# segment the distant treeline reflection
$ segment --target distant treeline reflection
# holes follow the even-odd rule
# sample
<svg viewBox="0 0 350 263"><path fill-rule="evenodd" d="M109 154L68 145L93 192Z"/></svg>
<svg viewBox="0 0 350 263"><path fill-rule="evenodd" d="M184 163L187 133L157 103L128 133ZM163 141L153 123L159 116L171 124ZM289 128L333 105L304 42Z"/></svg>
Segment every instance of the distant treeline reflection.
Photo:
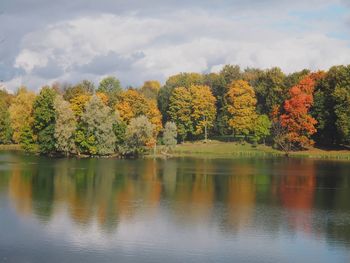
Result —
<svg viewBox="0 0 350 263"><path fill-rule="evenodd" d="M331 163L312 160L271 160L243 159L231 160L197 159L145 160L77 159L51 159L13 155L8 161L9 169L0 169L0 194L5 194L8 188L8 195L16 212L24 216L34 216L43 222L49 222L57 212L67 211L70 219L83 227L96 220L100 226L108 231L114 231L121 220L132 220L141 214L156 217L161 211L169 214L170 219L184 225L206 221L223 226L224 232L234 233L247 228L256 227L256 221L261 222L259 228L278 232L286 228L309 234L324 235L328 238L350 242L350 225L325 224L317 218L329 217L331 223L336 214L350 212L349 176L345 176L349 170L349 165L345 163ZM274 213L282 208L286 213ZM323 176L330 172L334 175L330 176ZM331 209L333 213L326 213Z"/></svg>

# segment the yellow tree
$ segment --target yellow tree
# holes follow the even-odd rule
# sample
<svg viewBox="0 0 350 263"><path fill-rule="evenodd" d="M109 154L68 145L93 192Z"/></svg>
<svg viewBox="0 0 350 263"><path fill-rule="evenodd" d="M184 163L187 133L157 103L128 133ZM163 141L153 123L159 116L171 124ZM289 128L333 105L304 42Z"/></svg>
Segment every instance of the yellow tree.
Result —
<svg viewBox="0 0 350 263"><path fill-rule="evenodd" d="M247 135L254 130L254 124L257 118L256 107L257 100L253 88L245 81L241 80L237 80L232 82L226 95L227 104L227 109L230 116L228 123L231 129L237 134Z"/></svg>
<svg viewBox="0 0 350 263"><path fill-rule="evenodd" d="M188 134L193 132L193 126L191 117L192 109L192 97L190 92L187 88L183 87L174 88L169 100L169 108L168 112L167 112L169 116L171 121L175 123L177 127L179 137L184 141L188 135Z"/></svg>
<svg viewBox="0 0 350 263"><path fill-rule="evenodd" d="M199 135L204 133L205 137L205 140L207 140L208 129L213 127L214 122L216 115L216 108L215 106L216 100L208 86L196 85L192 85L189 89L192 99L191 98L192 110L191 115L193 126L194 124L193 133L195 135Z"/></svg>
<svg viewBox="0 0 350 263"><path fill-rule="evenodd" d="M156 100L157 98L157 96L161 86L159 82L155 80L148 80L150 81L145 81L144 84L141 89L141 92L146 98Z"/></svg>
<svg viewBox="0 0 350 263"><path fill-rule="evenodd" d="M90 100L91 96L92 95L86 94L81 94L77 96L70 99L70 102L71 108L77 117L80 118L83 113L84 112L86 103Z"/></svg>
<svg viewBox="0 0 350 263"><path fill-rule="evenodd" d="M33 103L35 99L35 93L28 91L25 87L21 87L18 91L17 94L13 100L11 106L9 107L9 111L11 123L11 126L13 130L13 141L19 144L22 132L25 128L31 128L34 120L32 115L33 109Z"/></svg>
<svg viewBox="0 0 350 263"><path fill-rule="evenodd" d="M116 109L120 116L121 120L128 124L132 118L139 117L137 116L145 115L149 120L155 127L155 133L157 134L162 129L161 118L161 114L158 109L155 101L147 99L144 95L133 89L129 89L121 93L119 102L116 104Z"/></svg>

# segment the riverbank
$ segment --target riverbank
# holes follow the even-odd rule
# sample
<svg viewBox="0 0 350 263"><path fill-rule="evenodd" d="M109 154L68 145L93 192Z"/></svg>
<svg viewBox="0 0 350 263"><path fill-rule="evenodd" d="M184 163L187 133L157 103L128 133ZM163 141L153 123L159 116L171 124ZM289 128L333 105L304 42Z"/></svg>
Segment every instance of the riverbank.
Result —
<svg viewBox="0 0 350 263"><path fill-rule="evenodd" d="M174 149L166 154L164 154L164 146L157 146L156 155L152 149L146 157L187 157L193 156L198 157L271 157L281 157L286 156L284 152L276 150L269 146L261 145L254 146L248 143L240 144L242 143L229 142L209 141L205 144L202 140L197 142L188 142L176 145ZM302 158L327 159L350 160L350 150L344 149L339 149L335 150L329 149L312 148L312 149L301 151L290 152L289 157ZM10 145L0 145L0 151L23 151L19 145L12 144Z"/></svg>
<svg viewBox="0 0 350 263"><path fill-rule="evenodd" d="M258 145L255 147L249 143L239 144L241 143L228 142L210 141L206 143L202 142L196 142L180 144L175 147L172 153L173 156L193 156L191 155L200 156L230 156L237 157L241 156L252 157L269 156L273 157L284 156L285 154L284 152L276 150L269 146L263 145ZM289 156L292 157L308 158L321 159L333 159L350 160L350 151L345 149L339 150L330 150L317 148L313 148L309 150L290 152Z"/></svg>

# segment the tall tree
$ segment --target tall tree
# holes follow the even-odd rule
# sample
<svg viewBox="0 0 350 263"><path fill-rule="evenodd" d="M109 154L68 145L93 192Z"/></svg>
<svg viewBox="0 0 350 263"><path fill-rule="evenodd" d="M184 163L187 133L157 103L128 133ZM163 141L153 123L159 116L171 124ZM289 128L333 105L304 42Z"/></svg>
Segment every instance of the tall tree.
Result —
<svg viewBox="0 0 350 263"><path fill-rule="evenodd" d="M192 97L190 92L187 88L183 87L178 87L173 90L170 100L168 114L170 120L176 124L178 130L178 134L181 140L184 141L188 135L193 133L193 125L191 116L192 112Z"/></svg>
<svg viewBox="0 0 350 263"><path fill-rule="evenodd" d="M12 132L10 119L10 115L9 113L7 104L5 100L1 96L0 99L0 144L8 144L11 142Z"/></svg>
<svg viewBox="0 0 350 263"><path fill-rule="evenodd" d="M54 100L54 106L56 114L55 132L54 136L56 140L56 150L63 153L64 155L69 156L69 154L76 152L75 141L74 139L76 127L77 125L74 113L71 108L69 103L64 100L62 96L57 96Z"/></svg>
<svg viewBox="0 0 350 263"><path fill-rule="evenodd" d="M83 94L90 95L91 95L94 93L95 89L94 83L88 80L84 80L79 83L73 86L66 85L68 86L64 87L63 94L64 99L68 101L69 101L73 98Z"/></svg>
<svg viewBox="0 0 350 263"><path fill-rule="evenodd" d="M13 141L16 143L20 143L21 133L24 128L28 127L32 128L33 120L32 111L33 113L33 103L35 99L35 93L28 91L25 87L21 87L18 91L9 108L10 119L11 123L11 127L13 131Z"/></svg>
<svg viewBox="0 0 350 263"><path fill-rule="evenodd" d="M121 120L128 124L132 118L134 118L143 115L147 117L155 127L155 132L158 133L162 128L161 114L158 109L155 100L150 100L146 98L140 93L136 90L130 89L123 92L120 96L120 100L116 106L116 110L117 110L120 116Z"/></svg>
<svg viewBox="0 0 350 263"><path fill-rule="evenodd" d="M287 129L288 133L287 135L289 140L293 143L295 147L303 149L313 145L314 141L310 138L316 131L315 126L317 122L309 113L309 109L310 109L313 103L313 93L316 81L324 74L310 74L302 79L299 84L291 88L289 92L290 99L286 100L284 104L285 113L281 115L281 125Z"/></svg>
<svg viewBox="0 0 350 263"><path fill-rule="evenodd" d="M173 122L167 122L165 125L165 127L163 133L163 142L167 149L165 150L171 150L177 143L177 128L175 123Z"/></svg>
<svg viewBox="0 0 350 263"><path fill-rule="evenodd" d="M169 120L168 119L168 114L170 98L174 89L177 87L183 87L188 88L192 85L203 85L204 81L204 79L202 75L197 73L179 73L181 74L174 75L168 78L168 79L165 84L159 91L157 100L159 109L162 114L164 123Z"/></svg>
<svg viewBox="0 0 350 263"><path fill-rule="evenodd" d="M116 138L113 127L117 120L115 113L99 99L95 94L86 105L85 111L81 117L81 125L80 129L77 134L76 141L79 145L80 149L84 152L94 155L108 155L114 153L115 149Z"/></svg>
<svg viewBox="0 0 350 263"><path fill-rule="evenodd" d="M144 153L147 147L153 143L154 139L153 135L154 133L153 128L154 130L154 125L150 122L146 116L141 116L131 119L129 124L127 127L125 137L125 146L123 154L128 155L138 155Z"/></svg>
<svg viewBox="0 0 350 263"><path fill-rule="evenodd" d="M54 104L54 100L57 94L56 91L51 88L46 86L41 89L40 94L36 98L33 104L34 132L37 136L39 148L40 153L49 154L55 152L55 146L56 140L54 135L55 133L55 126L56 116Z"/></svg>
<svg viewBox="0 0 350 263"><path fill-rule="evenodd" d="M160 89L161 86L159 82L155 80L151 80L149 81L145 81L142 87L141 88L141 92L146 98L154 100L157 100L158 93Z"/></svg>
<svg viewBox="0 0 350 263"><path fill-rule="evenodd" d="M109 105L110 107L114 107L114 106L118 101L118 97L121 93L122 92L122 88L119 80L116 78L112 76L108 76L101 80L98 87L97 92L105 93L108 97Z"/></svg>
<svg viewBox="0 0 350 263"><path fill-rule="evenodd" d="M207 140L209 130L213 127L216 115L216 108L215 106L216 100L208 86L191 85L189 89L191 96L191 106L192 110L191 114L192 124L194 125L193 130L193 135L199 135L204 134L205 140Z"/></svg>
<svg viewBox="0 0 350 263"><path fill-rule="evenodd" d="M253 88L247 82L242 80L233 81L226 96L228 104L227 108L230 118L228 122L235 135L236 134L247 135L254 131L254 124L257 118L256 109L256 104L257 102Z"/></svg>
<svg viewBox="0 0 350 263"><path fill-rule="evenodd" d="M262 72L259 76L254 82L255 86L254 86L257 99L257 110L262 114L270 114L274 106L278 106L282 104L286 97L287 91L285 84L285 75L280 68L272 68Z"/></svg>

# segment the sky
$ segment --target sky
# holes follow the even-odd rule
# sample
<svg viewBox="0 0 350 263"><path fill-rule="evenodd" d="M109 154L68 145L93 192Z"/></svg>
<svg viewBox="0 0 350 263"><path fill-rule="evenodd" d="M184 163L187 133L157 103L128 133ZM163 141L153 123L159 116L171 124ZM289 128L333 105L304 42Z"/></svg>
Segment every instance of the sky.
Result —
<svg viewBox="0 0 350 263"><path fill-rule="evenodd" d="M327 69L333 65L350 64L350 0L176 0L171 1L167 0L98 0L0 0L0 79L3 86L11 92L23 84L36 91L44 85L58 81L73 84L85 79L98 83L105 76L116 76L124 86L140 86L144 81L155 79L163 83L169 76L182 72L218 72L226 64L237 64L242 68L251 67L268 68L277 66L287 73L307 68L312 70Z"/></svg>

